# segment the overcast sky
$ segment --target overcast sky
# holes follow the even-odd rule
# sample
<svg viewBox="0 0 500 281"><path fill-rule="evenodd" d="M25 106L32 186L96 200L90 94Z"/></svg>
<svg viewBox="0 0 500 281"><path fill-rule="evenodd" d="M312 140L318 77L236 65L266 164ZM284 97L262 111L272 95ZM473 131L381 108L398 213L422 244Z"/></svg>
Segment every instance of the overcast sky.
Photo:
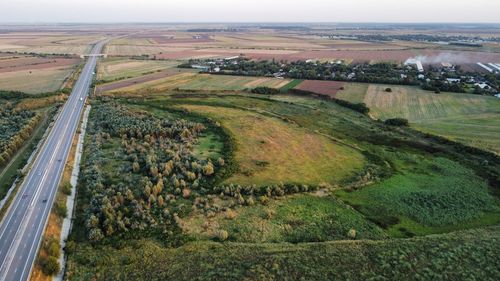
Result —
<svg viewBox="0 0 500 281"><path fill-rule="evenodd" d="M500 23L500 0L305 0L301 1L291 0L0 0L0 22L473 22Z"/></svg>

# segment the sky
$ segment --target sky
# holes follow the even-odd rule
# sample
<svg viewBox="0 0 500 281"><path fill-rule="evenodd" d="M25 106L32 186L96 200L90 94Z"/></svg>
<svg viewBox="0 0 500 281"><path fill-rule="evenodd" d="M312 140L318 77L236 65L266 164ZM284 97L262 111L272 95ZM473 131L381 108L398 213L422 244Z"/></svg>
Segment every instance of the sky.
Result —
<svg viewBox="0 0 500 281"><path fill-rule="evenodd" d="M500 0L305 0L301 1L291 0L0 0L0 23L29 23L44 22L49 23L98 22L102 23L123 22L411 22L448 22L471 23L500 23Z"/></svg>

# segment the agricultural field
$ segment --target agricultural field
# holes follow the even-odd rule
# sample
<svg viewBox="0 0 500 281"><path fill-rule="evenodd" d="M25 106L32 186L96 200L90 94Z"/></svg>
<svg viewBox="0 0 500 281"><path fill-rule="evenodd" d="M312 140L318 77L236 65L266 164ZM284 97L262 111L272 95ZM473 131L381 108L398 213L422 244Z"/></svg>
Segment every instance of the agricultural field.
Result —
<svg viewBox="0 0 500 281"><path fill-rule="evenodd" d="M166 61L144 60L122 59L109 58L104 60L100 61L97 69L97 79L107 81L118 80L127 78L131 78L157 72L175 67L180 64L178 61Z"/></svg>
<svg viewBox="0 0 500 281"><path fill-rule="evenodd" d="M35 94L58 91L63 85L63 84L75 70L81 59L72 58L50 57L44 57L16 55L17 56L4 56L0 58L0 89L8 91L19 91L32 94Z"/></svg>
<svg viewBox="0 0 500 281"><path fill-rule="evenodd" d="M242 93L187 93L174 91L143 95L140 99L103 97L95 99L85 146L75 228L70 237L71 249L68 260L68 279L83 280L97 276L119 278L125 274L141 280L137 267L150 273L148 279L189 279L195 276L232 280L239 280L259 273L263 276L307 276L313 280L324 280L342 268L342 276L357 280L372 276L402 276L410 271L426 276L463 276L474 271L478 262L489 269L476 272L473 276L490 276L496 272L490 258L498 245L497 233L500 214L500 204L488 180L497 176L500 163L495 156L475 153L404 128L394 129L333 102L306 97L287 95L262 96ZM178 271L194 252L204 260L196 263L196 272ZM437 265L441 259L460 259L461 270ZM248 264L244 270L226 269L234 262ZM419 267L404 267L413 258L419 259ZM319 260L328 263L328 267L314 266ZM354 84L345 86L345 90L361 89ZM168 269L160 265L166 262L170 265ZM481 166L486 158L490 165Z"/></svg>
<svg viewBox="0 0 500 281"><path fill-rule="evenodd" d="M99 35L77 35L64 32L51 31L43 32L31 32L27 31L23 32L19 31L20 32L8 32L0 34L0 52L7 52L45 54L72 55L79 55L90 51L90 45L103 38Z"/></svg>
<svg viewBox="0 0 500 281"><path fill-rule="evenodd" d="M423 131L439 135L474 146L500 153L500 124L496 117L500 112L500 100L496 98L476 95L452 93L446 93L436 94L413 87L386 85L378 85L360 86L363 84L347 84L345 91L340 91L337 97L353 102L364 102L371 110L372 117L384 120L397 117L408 119L413 127ZM386 92L387 88L391 88L391 92Z"/></svg>
<svg viewBox="0 0 500 281"><path fill-rule="evenodd" d="M243 32L208 34L200 34L199 38L193 38L194 34L180 31L153 31L114 40L106 47L106 53L111 56L139 56L146 55L151 58L164 59L177 59L181 60L211 58L222 58L243 55L251 59L262 60L282 60L291 61L312 59L321 61L338 60L343 60L347 62L385 62L389 61L400 63L410 58L420 56L429 61L444 58L451 63L474 64L478 61L498 61L500 56L489 48L475 49L403 41L389 42L369 42L343 39L337 40L291 32L281 35L271 32Z"/></svg>
<svg viewBox="0 0 500 281"><path fill-rule="evenodd" d="M335 97L337 93L343 89L345 83L343 82L331 81L325 81L307 80L294 87L294 89L295 89L312 92L331 97Z"/></svg>
<svg viewBox="0 0 500 281"><path fill-rule="evenodd" d="M98 91L102 93L117 93L124 92L131 93L135 91L161 91L169 89L174 89L190 91L241 91L251 89L258 87L266 87L280 89L289 84L293 80L262 77L253 77L233 76L221 75L199 74L189 71L183 71L179 74L180 70L174 70L172 74L164 78L158 79L146 79L147 75L142 78L131 79L132 83L127 83L128 80L99 85Z"/></svg>

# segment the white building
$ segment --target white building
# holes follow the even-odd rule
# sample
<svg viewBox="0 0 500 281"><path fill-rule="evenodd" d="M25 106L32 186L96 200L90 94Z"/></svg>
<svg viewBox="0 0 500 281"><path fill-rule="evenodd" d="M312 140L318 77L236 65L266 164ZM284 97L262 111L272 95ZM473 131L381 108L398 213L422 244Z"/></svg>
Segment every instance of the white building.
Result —
<svg viewBox="0 0 500 281"><path fill-rule="evenodd" d="M416 66L418 71L420 72L424 72L424 69L421 61L420 60L412 59L408 59L407 61L406 59L405 65L414 65Z"/></svg>
<svg viewBox="0 0 500 281"><path fill-rule="evenodd" d="M481 83L476 83L473 85L480 87L482 89L484 89L488 87L489 89L489 85L483 82Z"/></svg>

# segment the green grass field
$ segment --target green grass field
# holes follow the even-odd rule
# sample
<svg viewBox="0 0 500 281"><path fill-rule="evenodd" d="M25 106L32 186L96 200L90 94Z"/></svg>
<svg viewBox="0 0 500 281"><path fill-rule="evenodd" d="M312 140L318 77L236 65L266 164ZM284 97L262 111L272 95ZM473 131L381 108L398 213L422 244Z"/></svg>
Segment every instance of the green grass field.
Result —
<svg viewBox="0 0 500 281"><path fill-rule="evenodd" d="M300 79L295 79L291 81L291 82L284 86L280 88L280 91L285 93L292 89L296 87L304 81Z"/></svg>
<svg viewBox="0 0 500 281"><path fill-rule="evenodd" d="M209 91L220 90L228 90L237 91L247 89L252 89L258 87L267 87L280 89L290 83L292 81L287 79L265 78L236 76L234 76L199 74L186 84L178 86L179 89L184 90L205 90Z"/></svg>
<svg viewBox="0 0 500 281"><path fill-rule="evenodd" d="M109 81L140 76L149 73L172 68L176 67L180 63L177 61L144 60L140 60L117 58L108 58L99 62L98 66L97 77L98 80L102 80Z"/></svg>
<svg viewBox="0 0 500 281"><path fill-rule="evenodd" d="M357 281L368 280L494 280L500 273L497 254L500 250L500 231L498 227L433 236L381 241L342 241L294 244L284 243L275 244L197 242L190 242L183 246L174 248L166 248L157 242L149 240L133 241L118 247L109 245L93 246L87 243L81 244L69 255L66 276L72 280L79 281L96 279L109 280L241 280L353 280Z"/></svg>
<svg viewBox="0 0 500 281"><path fill-rule="evenodd" d="M310 132L281 120L256 113L247 111L221 107L186 105L182 107L194 112L204 114L218 121L234 134L236 141L235 159L239 164L240 171L226 181L226 183L267 185L281 183L311 184L316 185L323 182L334 184L352 176L354 172L362 168L364 164L363 156L358 152L348 147L336 144L327 138Z"/></svg>
<svg viewBox="0 0 500 281"><path fill-rule="evenodd" d="M28 71L21 71L1 73L0 76L0 89L5 90L19 91L32 94L51 92L59 90L64 82L71 74L75 68L71 67L65 67L63 68L35 69L30 72Z"/></svg>
<svg viewBox="0 0 500 281"><path fill-rule="evenodd" d="M109 91L110 93L117 92L128 92L130 93L138 91L159 91L176 89L190 91L238 91L249 90L258 87L267 87L281 89L291 83L295 83L291 80L272 78L249 77L221 75L197 74L190 72L183 72L183 73L164 78L137 84L130 86L116 89Z"/></svg>
<svg viewBox="0 0 500 281"><path fill-rule="evenodd" d="M422 235L459 229L467 225L473 226L478 220L492 224L500 222L500 206L495 198L488 193L488 187L486 183L469 170L455 162L441 158L429 159L421 157L407 156L402 159L400 154L397 164L399 171L393 177L376 184L354 192L339 192L340 197L348 202L373 220L387 228L396 236L417 234Z"/></svg>
<svg viewBox="0 0 500 281"><path fill-rule="evenodd" d="M198 239L209 240L217 230L226 230L229 234L229 240L235 242L255 243L304 242L315 242L335 240L372 239L382 239L387 237L383 230L374 224L368 221L359 213L338 199L321 192L311 195L298 195L289 197L283 200L272 201L265 205L259 204L234 210L231 218L227 213L221 213L214 217L210 218L200 215L190 217L183 222L183 226L188 234ZM349 237L350 229L355 230L355 236ZM205 230L202 225L208 221L210 226Z"/></svg>
<svg viewBox="0 0 500 281"><path fill-rule="evenodd" d="M208 128L189 148L193 156L202 159L222 156L227 162L215 170L214 180L220 171L227 172L217 181L202 182L187 193L183 190L174 191L171 178L165 182L163 192L168 193L168 212L158 212L156 219L166 227L158 230L146 222L123 234L112 234L105 240L93 244L84 236L85 221L79 215L70 239L74 246L69 254L68 277L74 280L104 279L165 280L328 280L339 278L353 280L385 279L394 280L464 279L471 276L478 279L487 279L498 274L495 257L499 247L498 232L500 205L486 179L496 180L500 165L499 158L427 137L413 130L389 127L364 115L329 101L307 97L287 95L264 96L242 93L207 93L165 92L137 99L128 97L113 99L131 110L174 121L179 118L202 123ZM95 186L95 190L106 190L126 184L134 187L142 177L120 174L127 166L121 139L104 140L100 153L93 154L100 160L105 189ZM81 212L92 199L92 190L85 186L87 193L78 193ZM275 191L280 182L296 183L300 186L279 195ZM144 142L131 155L147 152L148 143ZM106 97L96 103L113 103ZM313 189L313 184L332 182ZM164 161L162 154L157 154L159 164ZM101 124L107 124L107 119L101 116ZM255 184L266 188L248 188ZM309 184L311 188L302 189L303 184Z"/></svg>
<svg viewBox="0 0 500 281"><path fill-rule="evenodd" d="M500 153L500 121L498 117L500 113L500 99L492 97L480 96L468 94L448 93L435 94L415 87L387 85L377 85L373 84L366 87L361 84L347 84L345 91L341 91L336 97L353 102L364 102L371 110L371 116L382 120L399 117L408 119L413 127L423 131L447 137L460 142L481 148ZM392 92L386 92L385 88L391 88Z"/></svg>

